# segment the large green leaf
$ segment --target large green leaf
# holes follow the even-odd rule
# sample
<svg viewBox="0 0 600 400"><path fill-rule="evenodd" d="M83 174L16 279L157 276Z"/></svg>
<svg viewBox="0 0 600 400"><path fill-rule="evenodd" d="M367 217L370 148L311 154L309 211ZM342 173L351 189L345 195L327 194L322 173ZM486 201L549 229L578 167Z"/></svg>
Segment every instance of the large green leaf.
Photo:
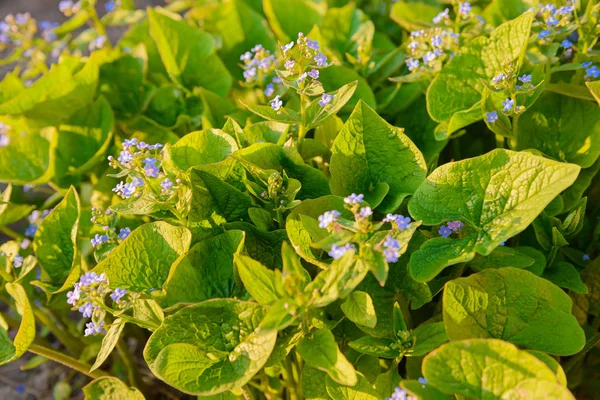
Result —
<svg viewBox="0 0 600 400"><path fill-rule="evenodd" d="M377 316L373 305L373 301L368 293L360 291L353 291L347 298L343 304L341 304L341 308L348 319L357 324L366 326L373 329L377 323Z"/></svg>
<svg viewBox="0 0 600 400"><path fill-rule="evenodd" d="M598 110L598 105L588 101L554 93L547 93L519 118L517 136L510 144L516 150L535 148L555 159L577 164L584 168L592 166L600 154L600 114Z"/></svg>
<svg viewBox="0 0 600 400"><path fill-rule="evenodd" d="M21 184L42 183L46 183L53 177L54 171L54 154L57 143L57 134L54 129L44 130L53 136L49 137L35 133L27 133L24 135L10 135L10 142L8 146L0 147L0 181L10 183Z"/></svg>
<svg viewBox="0 0 600 400"><path fill-rule="evenodd" d="M435 238L429 241L418 252L411 254L410 271L414 278L420 281L429 281L447 266L471 260L477 254L488 255L501 243L524 230L555 197L574 182L580 169L577 165L560 163L527 153L496 149L482 156L446 164L436 169L419 188L411 199L408 206L411 215L417 220L422 219L424 225L436 225L457 219L465 223L461 239Z"/></svg>
<svg viewBox="0 0 600 400"><path fill-rule="evenodd" d="M120 380L114 377L101 377L91 382L83 388L84 395L86 400L142 400L146 399L138 389L128 386Z"/></svg>
<svg viewBox="0 0 600 400"><path fill-rule="evenodd" d="M87 172L105 159L104 155L108 148L112 135L114 119L110 104L101 96L97 101L75 113L69 120L60 125L58 132L58 141L56 150L55 165L54 171L57 179L64 185L64 181L68 181L79 175Z"/></svg>
<svg viewBox="0 0 600 400"><path fill-rule="evenodd" d="M494 30L489 38L483 37L476 38L466 45L460 51L441 71L432 82L427 92L427 107L432 118L439 122L449 121L455 113L468 110L481 100L481 94L484 87L480 80L488 81L503 70L502 65L505 60L518 60L517 70L523 57L526 46L528 42L530 29L534 13L528 12L513 20L505 23Z"/></svg>
<svg viewBox="0 0 600 400"><path fill-rule="evenodd" d="M427 168L422 154L402 130L389 124L361 100L333 143L330 169L332 177L330 185L334 194L344 196L354 193L361 193L365 195L365 200L373 207L378 206L384 212L393 212L406 196L415 192L426 176ZM385 198L381 197L382 192L377 189L383 184L387 184L389 189Z"/></svg>
<svg viewBox="0 0 600 400"><path fill-rule="evenodd" d="M231 297L235 294L235 285L233 269L234 254L239 251L243 243L244 232L234 230L215 236L201 240L175 262L163 287L165 292L165 306L181 302L188 303L198 302L218 297L222 298Z"/></svg>
<svg viewBox="0 0 600 400"><path fill-rule="evenodd" d="M259 262L249 257L242 255L236 255L234 259L237 271L242 282L247 290L255 301L262 305L271 305L279 299L275 286L275 273Z"/></svg>
<svg viewBox="0 0 600 400"><path fill-rule="evenodd" d="M191 192L192 193L189 214L189 221L201 221L209 219L217 215L223 217L227 221L234 221L242 219L247 219L248 211L252 204L250 196L246 193L242 192L233 186L221 180L216 176L207 172L197 169L190 170Z"/></svg>
<svg viewBox="0 0 600 400"><path fill-rule="evenodd" d="M17 312L21 315L21 323L18 331L12 341L4 327L0 325L0 366L19 358L24 354L29 346L33 342L36 333L35 322L33 311L25 290L20 284L8 282L5 285L6 290L11 297L14 298ZM3 321L0 315L0 323Z"/></svg>
<svg viewBox="0 0 600 400"><path fill-rule="evenodd" d="M261 332L256 331L264 315L264 309L256 303L227 299L214 299L187 307L166 318L161 326L149 339L144 350L144 357L153 372L167 383L187 393L205 396L239 388L246 384L264 365L274 347L277 335L277 331Z"/></svg>
<svg viewBox="0 0 600 400"><path fill-rule="evenodd" d="M232 84L232 78L222 62L215 53L215 45L210 35L195 28L175 14L170 13L160 8L147 10L150 24L150 32L157 45L163 63L172 80L186 87L191 88L198 86L208 89L222 96L227 94Z"/></svg>
<svg viewBox="0 0 600 400"><path fill-rule="evenodd" d="M142 291L161 288L167 278L171 266L177 258L188 251L191 240L191 233L187 228L172 226L165 222L160 221L143 225L136 229L104 259L94 268L93 272L106 274L112 286L138 291Z"/></svg>
<svg viewBox="0 0 600 400"><path fill-rule="evenodd" d="M444 322L449 338L453 340L476 338L497 338L519 345L557 355L572 355L581 350L585 343L585 335L575 318L571 313L572 301L564 291L550 282L527 271L510 267L494 270L486 270L468 277L456 279L447 283L444 291L443 304Z"/></svg>
<svg viewBox="0 0 600 400"><path fill-rule="evenodd" d="M238 145L231 136L218 129L208 129L200 131L192 132L186 135L175 143L165 149L165 161L168 165L172 165L182 171L185 171L194 166L217 163L222 161L233 152L238 149Z"/></svg>
<svg viewBox="0 0 600 400"><path fill-rule="evenodd" d="M307 33L310 32L314 25L319 25L324 11L322 6L307 0L264 0L263 3L264 10L271 27L281 42L286 43L296 39L299 32Z"/></svg>
<svg viewBox="0 0 600 400"><path fill-rule="evenodd" d="M319 329L304 337L297 346L297 351L304 360L307 366L321 370L325 372L335 381L343 385L354 386L358 381L356 373L352 365L340 350L331 331L324 329Z"/></svg>
<svg viewBox="0 0 600 400"><path fill-rule="evenodd" d="M514 388L521 382L527 379L535 379L553 384L557 383L556 376L544 363L525 351L520 350L512 344L495 339L473 339L451 342L442 346L425 357L423 364L423 373L429 384L445 393L486 400L500 399L503 393Z"/></svg>
<svg viewBox="0 0 600 400"><path fill-rule="evenodd" d="M33 248L36 254L38 261L48 276L50 284L61 286L74 266L79 262L78 258L77 241L80 218L80 206L79 197L75 189L71 187L63 199L41 223L33 240Z"/></svg>

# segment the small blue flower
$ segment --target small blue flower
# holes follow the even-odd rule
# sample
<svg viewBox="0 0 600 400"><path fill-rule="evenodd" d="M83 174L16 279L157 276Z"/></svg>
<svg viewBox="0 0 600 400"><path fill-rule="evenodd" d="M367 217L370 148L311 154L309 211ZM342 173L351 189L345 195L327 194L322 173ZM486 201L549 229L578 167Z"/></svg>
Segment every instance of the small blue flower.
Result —
<svg viewBox="0 0 600 400"><path fill-rule="evenodd" d="M278 111L281 109L282 105L283 104L278 95L273 99L271 101L271 108L276 111Z"/></svg>
<svg viewBox="0 0 600 400"><path fill-rule="evenodd" d="M264 93L267 97L271 97L274 93L274 86L272 83L268 83L270 84L267 84L265 90L264 89Z"/></svg>
<svg viewBox="0 0 600 400"><path fill-rule="evenodd" d="M169 178L165 178L161 183L161 187L164 192L168 191L172 188L173 184L173 183Z"/></svg>
<svg viewBox="0 0 600 400"><path fill-rule="evenodd" d="M115 1L111 0L104 4L105 11L108 13L116 9L116 5Z"/></svg>
<svg viewBox="0 0 600 400"><path fill-rule="evenodd" d="M504 73L500 73L492 78L491 82L493 83L491 84L497 85L501 82L505 80L507 77Z"/></svg>
<svg viewBox="0 0 600 400"><path fill-rule="evenodd" d="M435 35L431 40L431 42L432 46L436 47L440 47L442 44L442 39L440 35Z"/></svg>
<svg viewBox="0 0 600 400"><path fill-rule="evenodd" d="M413 71L413 70L418 68L419 66L419 60L417 59L409 58L406 60L406 64L409 70L409 71Z"/></svg>
<svg viewBox="0 0 600 400"><path fill-rule="evenodd" d="M133 154L128 151L124 150L119 153L118 161L122 164L126 166L130 166L129 165L134 159L134 158Z"/></svg>
<svg viewBox="0 0 600 400"><path fill-rule="evenodd" d="M440 227L438 232L441 236L445 238L449 237L452 233L452 230L445 225L444 225Z"/></svg>
<svg viewBox="0 0 600 400"><path fill-rule="evenodd" d="M118 236L119 239L124 240L130 235L131 231L132 230L128 227L120 229Z"/></svg>
<svg viewBox="0 0 600 400"><path fill-rule="evenodd" d="M366 218L369 216L371 216L373 213L371 208L369 207L364 207L360 209L359 214L361 217Z"/></svg>
<svg viewBox="0 0 600 400"><path fill-rule="evenodd" d="M385 400L407 400L407 396L408 396L407 392L403 389L399 387L396 387L390 398Z"/></svg>
<svg viewBox="0 0 600 400"><path fill-rule="evenodd" d="M82 314L83 318L91 318L93 314L94 308L92 304L93 303L88 302L81 306L80 306L78 311Z"/></svg>
<svg viewBox="0 0 600 400"><path fill-rule="evenodd" d="M486 115L486 122L491 123L495 123L498 119L498 115L496 111L491 111L493 112L487 112Z"/></svg>
<svg viewBox="0 0 600 400"><path fill-rule="evenodd" d="M62 0L64 1L60 1L58 5L59 10L63 13L67 13L70 12L73 7L74 4L73 1L69 0Z"/></svg>
<svg viewBox="0 0 600 400"><path fill-rule="evenodd" d="M415 41L411 41L407 47L411 50L416 50L419 46L419 42Z"/></svg>
<svg viewBox="0 0 600 400"><path fill-rule="evenodd" d="M464 223L460 221L453 221L447 223L448 228L453 231L456 232L464 227Z"/></svg>
<svg viewBox="0 0 600 400"><path fill-rule="evenodd" d="M110 239L108 235L102 235L96 234L91 240L91 245L95 247L100 245L109 241Z"/></svg>
<svg viewBox="0 0 600 400"><path fill-rule="evenodd" d="M125 139L123 143L123 147L125 148L134 147L138 145L138 140L137 138L133 138L131 139Z"/></svg>
<svg viewBox="0 0 600 400"><path fill-rule="evenodd" d="M540 38L541 39L546 37L550 35L551 33L551 31L549 30L543 30L538 34L538 38Z"/></svg>
<svg viewBox="0 0 600 400"><path fill-rule="evenodd" d="M561 7L557 10L554 13L555 17L557 14L558 16L563 15L569 15L573 13L574 11L574 6L565 6Z"/></svg>
<svg viewBox="0 0 600 400"><path fill-rule="evenodd" d="M449 16L449 9L447 8L442 12L438 13L438 15L432 19L434 24L439 24L443 20L448 18Z"/></svg>
<svg viewBox="0 0 600 400"><path fill-rule="evenodd" d="M125 295L127 291L124 289L116 288L112 294L110 296L113 301L115 301L115 303L119 304L121 300Z"/></svg>
<svg viewBox="0 0 600 400"><path fill-rule="evenodd" d="M80 284L76 283L74 286L74 290L67 293L67 299L68 297L67 303L73 306L75 306L80 298L81 296Z"/></svg>
<svg viewBox="0 0 600 400"><path fill-rule="evenodd" d="M310 48L317 51L319 50L319 44L317 40L312 40L308 38L306 38L306 46Z"/></svg>
<svg viewBox="0 0 600 400"><path fill-rule="evenodd" d="M144 183L143 179L138 177L134 177L132 180L131 185L135 188L140 187L144 185Z"/></svg>
<svg viewBox="0 0 600 400"><path fill-rule="evenodd" d="M472 9L472 8L471 4L467 1L460 3L458 13L465 17L468 16Z"/></svg>
<svg viewBox="0 0 600 400"><path fill-rule="evenodd" d="M347 204L353 205L354 204L359 204L363 202L364 200L364 196L365 195L361 194L352 193L352 194L344 198L344 203Z"/></svg>
<svg viewBox="0 0 600 400"><path fill-rule="evenodd" d="M16 254L13 259L13 261L12 263L14 268L19 268L22 266L24 258L21 255L17 254Z"/></svg>
<svg viewBox="0 0 600 400"><path fill-rule="evenodd" d="M352 250L356 250L356 249L352 244L348 243L343 246L332 245L331 250L328 252L329 256L336 260L340 258L349 251Z"/></svg>
<svg viewBox="0 0 600 400"><path fill-rule="evenodd" d="M285 62L284 67L285 69L289 70L293 68L295 64L295 61L293 60L289 60Z"/></svg>
<svg viewBox="0 0 600 400"><path fill-rule="evenodd" d="M308 75L308 74L309 73L305 72L299 76L297 80L298 83L300 83L305 80Z"/></svg>
<svg viewBox="0 0 600 400"><path fill-rule="evenodd" d="M418 377L418 382L424 384L428 384L428 382L424 377L420 377L419 379Z"/></svg>
<svg viewBox="0 0 600 400"><path fill-rule="evenodd" d="M399 241L390 236L387 236L383 243L383 245L385 248L396 249L400 249L401 247Z"/></svg>
<svg viewBox="0 0 600 400"><path fill-rule="evenodd" d="M259 50L263 50L263 46L260 44L258 44L252 48L251 51L255 53L261 51Z"/></svg>
<svg viewBox="0 0 600 400"><path fill-rule="evenodd" d="M327 229L331 228L334 223L336 222L338 217L342 215L341 214L340 212L336 210L332 210L330 211L326 211L325 213L318 217L319 227L323 229Z"/></svg>
<svg viewBox="0 0 600 400"><path fill-rule="evenodd" d="M559 24L560 21L553 16L551 16L546 22L546 24L550 27Z"/></svg>
<svg viewBox="0 0 600 400"><path fill-rule="evenodd" d="M160 170L159 169L156 165L147 165L144 168L145 175L152 178L157 178Z"/></svg>
<svg viewBox="0 0 600 400"><path fill-rule="evenodd" d="M318 104L322 107L324 107L329 104L333 100L334 96L326 93L323 93L322 98L319 100Z"/></svg>
<svg viewBox="0 0 600 400"><path fill-rule="evenodd" d="M590 260L590 256L589 254L585 254L582 256L582 260L584 261L588 261Z"/></svg>
<svg viewBox="0 0 600 400"><path fill-rule="evenodd" d="M590 61L586 62L583 62L581 65L581 67L585 69L585 68L589 68L593 63Z"/></svg>
<svg viewBox="0 0 600 400"><path fill-rule="evenodd" d="M504 105L503 111L506 112L510 111L514 106L514 100L507 98L502 103L503 107Z"/></svg>
<svg viewBox="0 0 600 400"><path fill-rule="evenodd" d="M319 53L314 59L317 63L318 66L323 67L327 66L327 57L325 56L321 53Z"/></svg>
<svg viewBox="0 0 600 400"><path fill-rule="evenodd" d="M291 41L291 42L285 45L281 46L282 52L285 54L290 50L292 49L294 45L294 41Z"/></svg>
<svg viewBox="0 0 600 400"><path fill-rule="evenodd" d="M256 68L251 68L246 70L243 73L244 79L245 77L246 81L250 81L257 76L257 72Z"/></svg>
<svg viewBox="0 0 600 400"><path fill-rule="evenodd" d="M517 79L523 83L530 83L532 80L532 75L525 74L520 77Z"/></svg>
<svg viewBox="0 0 600 400"><path fill-rule="evenodd" d="M104 330L104 321L101 321L97 326L94 322L90 322L86 324L86 328L84 332L84 336L96 335L102 333Z"/></svg>
<svg viewBox="0 0 600 400"><path fill-rule="evenodd" d="M308 72L308 76L315 80L319 78L319 70L315 69L312 69L312 70Z"/></svg>
<svg viewBox="0 0 600 400"><path fill-rule="evenodd" d="M507 241L504 241L499 244L501 246L505 246L506 242Z"/></svg>
<svg viewBox="0 0 600 400"><path fill-rule="evenodd" d="M436 56L437 55L433 52L430 51L423 55L423 62L427 64L429 64L435 60Z"/></svg>
<svg viewBox="0 0 600 400"><path fill-rule="evenodd" d="M20 394L25 393L26 389L25 385L21 384L18 384L16 387L16 392Z"/></svg>
<svg viewBox="0 0 600 400"><path fill-rule="evenodd" d="M596 65L593 65L593 66L586 69L586 75L585 77L589 79L592 78L596 79L600 77L600 71Z"/></svg>
<svg viewBox="0 0 600 400"><path fill-rule="evenodd" d="M244 53L240 56L240 61L250 61L252 59L253 55L251 52L248 51Z"/></svg>
<svg viewBox="0 0 600 400"><path fill-rule="evenodd" d="M89 43L89 50L90 52L96 49L101 49L107 41L107 37L102 35L99 35Z"/></svg>
<svg viewBox="0 0 600 400"><path fill-rule="evenodd" d="M35 236L36 232L37 232L38 226L34 224L30 224L26 229L25 232L25 236L32 238Z"/></svg>
<svg viewBox="0 0 600 400"><path fill-rule="evenodd" d="M572 47L573 45L573 43L567 39L565 39L561 42L560 46L566 49L568 49Z"/></svg>

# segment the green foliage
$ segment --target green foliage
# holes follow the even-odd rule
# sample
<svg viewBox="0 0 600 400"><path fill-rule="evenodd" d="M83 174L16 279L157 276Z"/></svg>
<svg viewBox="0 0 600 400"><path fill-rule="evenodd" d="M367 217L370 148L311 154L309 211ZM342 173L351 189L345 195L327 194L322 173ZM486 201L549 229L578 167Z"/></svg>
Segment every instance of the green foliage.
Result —
<svg viewBox="0 0 600 400"><path fill-rule="evenodd" d="M331 400L446 399L519 400L593 398L598 394L600 344L600 52L600 6L596 0L545 5L527 0L446 1L278 0L168 1L161 7L136 8L135 0L103 1L61 2L62 24L41 23L28 14L5 17L0 28L0 50L7 73L0 84L0 366L34 353L20 367L30 371L50 361L61 379L51 390L55 398L118 399L170 398Z"/></svg>

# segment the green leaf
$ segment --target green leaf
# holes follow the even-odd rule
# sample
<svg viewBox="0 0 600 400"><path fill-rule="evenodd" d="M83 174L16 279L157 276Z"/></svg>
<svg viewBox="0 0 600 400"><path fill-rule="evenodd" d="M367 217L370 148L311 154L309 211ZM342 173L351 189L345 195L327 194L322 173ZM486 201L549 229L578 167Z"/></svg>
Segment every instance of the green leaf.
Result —
<svg viewBox="0 0 600 400"><path fill-rule="evenodd" d="M223 298L232 297L235 292L235 285L233 268L234 254L238 253L243 245L245 232L233 230L200 241L173 263L166 281L163 287L165 292L164 305L168 306L178 303L189 303L198 302L218 297Z"/></svg>
<svg viewBox="0 0 600 400"><path fill-rule="evenodd" d="M337 8L329 8L324 16L321 24L319 28L323 41L325 47L329 50L334 51L337 60L343 62L345 59L345 54L351 52L352 38L359 28L361 23L362 13L358 10L354 4L348 4L343 7Z"/></svg>
<svg viewBox="0 0 600 400"><path fill-rule="evenodd" d="M454 114L458 112L468 110L481 100L483 87L481 80L487 82L494 76L502 71L502 63L506 60L518 60L517 67L518 71L529 38L529 34L534 12L529 12L501 25L492 32L489 38L483 37L476 38L461 49L440 72L431 83L427 92L427 107L432 118L439 122L449 121Z"/></svg>
<svg viewBox="0 0 600 400"><path fill-rule="evenodd" d="M69 183L77 183L75 178L87 172L105 160L105 154L112 138L114 119L110 104L101 96L97 101L75 113L69 120L59 126L58 133L58 141L54 161L55 165L54 169L56 177L61 186L65 186L65 181Z"/></svg>
<svg viewBox="0 0 600 400"><path fill-rule="evenodd" d="M54 153L57 143L56 131L51 128L48 132L56 136L49 141L46 137L36 133L28 133L24 135L10 135L10 143L8 146L0 147L0 181L8 183L20 184L43 183L47 183L53 176L54 160Z"/></svg>
<svg viewBox="0 0 600 400"><path fill-rule="evenodd" d="M328 376L326 383L327 392L332 399L341 400L378 400L377 394L367 379L361 374L357 374L358 379L356 384L351 386L341 385Z"/></svg>
<svg viewBox="0 0 600 400"><path fill-rule="evenodd" d="M371 297L367 293L359 291L354 291L347 298L345 302L340 307L348 319L357 324L366 326L372 328L374 328L377 322L377 318Z"/></svg>
<svg viewBox="0 0 600 400"><path fill-rule="evenodd" d="M63 199L41 223L33 240L33 248L40 264L49 277L48 283L61 286L75 265L79 263L79 256L77 248L77 242L80 214L80 206L79 197L74 187L71 187Z"/></svg>
<svg viewBox="0 0 600 400"><path fill-rule="evenodd" d="M559 384L565 387L567 386L567 380L566 375L562 367L558 361L554 358L546 353L536 350L527 350L527 352L533 355L540 360L545 363L548 368L556 374L557 380Z"/></svg>
<svg viewBox="0 0 600 400"><path fill-rule="evenodd" d="M327 374L317 369L306 366L302 371L302 388L304 396L309 400L331 400L326 388Z"/></svg>
<svg viewBox="0 0 600 400"><path fill-rule="evenodd" d="M424 158L417 148L404 133L402 129L391 126L372 109L363 102L360 102L334 141L330 167L332 192L343 197L352 193L361 193L365 195L365 200L373 207L379 206L382 212L391 212L397 208L406 196L415 192L426 176L427 170ZM385 199L373 192L381 182L389 185L389 191Z"/></svg>
<svg viewBox="0 0 600 400"><path fill-rule="evenodd" d="M425 384L415 380L403 380L400 385L404 389L406 390L408 394L414 396L414 399L419 400L449 400L450 398L429 384Z"/></svg>
<svg viewBox="0 0 600 400"><path fill-rule="evenodd" d="M448 336L443 322L434 322L432 323L425 323L418 326L412 333L413 337L415 337L415 344L409 356L417 357L424 356L448 341Z"/></svg>
<svg viewBox="0 0 600 400"><path fill-rule="evenodd" d="M356 340L348 343L349 347L361 353L378 357L393 359L400 355L400 351L397 347L397 343L395 340L387 338L376 338L369 336L364 336Z"/></svg>
<svg viewBox="0 0 600 400"><path fill-rule="evenodd" d="M571 264L567 262L557 262L544 270L543 277L560 287L572 290L577 293L585 294L588 293L588 288L583 282L579 271Z"/></svg>
<svg viewBox="0 0 600 400"><path fill-rule="evenodd" d="M584 168L592 166L600 154L600 113L598 113L598 106L588 101L552 93L548 93L520 116L518 126L517 139L511 142L511 147L517 150L536 149L555 159L577 164Z"/></svg>
<svg viewBox="0 0 600 400"><path fill-rule="evenodd" d="M111 325L106 334L103 338L100 350L98 353L96 360L92 366L90 372L94 371L102 365L110 355L117 344L119 340L121 334L125 326L125 322L122 320L117 318Z"/></svg>
<svg viewBox="0 0 600 400"><path fill-rule="evenodd" d="M188 88L200 86L210 90L222 96L227 94L232 84L232 79L223 63L214 52L215 46L210 35L200 31L181 19L178 15L170 13L160 8L148 8L148 15L150 26L150 32L157 45L161 58L168 73L172 80Z"/></svg>
<svg viewBox="0 0 600 400"><path fill-rule="evenodd" d="M277 331L260 332L256 330L265 313L263 308L257 304L230 299L213 299L187 307L166 318L160 328L152 334L144 350L144 357L153 372L170 385L186 393L204 396L216 394L241 388L263 367L272 351L277 337Z"/></svg>
<svg viewBox="0 0 600 400"><path fill-rule="evenodd" d="M251 224L243 222L236 222L225 224L225 229L232 229L244 231L246 235L244 244L245 250L250 257L272 268L281 268L283 264L282 262L280 249L283 243L287 238L286 231L281 229L269 232L263 232Z"/></svg>
<svg viewBox="0 0 600 400"><path fill-rule="evenodd" d="M86 400L142 400L146 399L138 389L128 386L120 380L114 377L103 377L96 379L87 385L82 389Z"/></svg>
<svg viewBox="0 0 600 400"><path fill-rule="evenodd" d="M348 67L334 65L321 70L319 80L322 84L325 91L329 93L334 93L338 99L334 99L331 104L333 104L332 108L334 108L341 113L348 114L355 108L360 100L367 104L370 108L377 108L376 100L372 90L366 80L354 70ZM343 97L344 101L340 102Z"/></svg>
<svg viewBox="0 0 600 400"><path fill-rule="evenodd" d="M231 136L218 129L210 129L193 132L186 135L174 144L165 149L165 162L172 165L182 171L186 171L190 168L199 165L218 163L238 149L238 145Z"/></svg>
<svg viewBox="0 0 600 400"><path fill-rule="evenodd" d="M489 269L465 278L455 279L447 284L444 291L443 307L444 323L450 340L457 340L473 338L497 338L516 344L558 355L571 355L577 353L585 344L585 334L571 313L572 303L568 295L559 288L546 280L538 277L527 271L509 267L497 270Z"/></svg>
<svg viewBox="0 0 600 400"><path fill-rule="evenodd" d="M296 39L299 32L309 33L314 25L319 25L324 12L323 7L310 1L304 0L264 0L263 5L265 14L269 22L271 27L279 40L284 44Z"/></svg>
<svg viewBox="0 0 600 400"><path fill-rule="evenodd" d="M586 85L599 105L600 105L600 82L598 81L589 81L591 82L586 82Z"/></svg>
<svg viewBox="0 0 600 400"><path fill-rule="evenodd" d="M164 313L162 309L155 300L151 299L136 299L133 304L133 316L138 320L146 322L157 327L161 324L164 319Z"/></svg>
<svg viewBox="0 0 600 400"><path fill-rule="evenodd" d="M309 367L316 368L327 373L334 381L346 386L353 386L359 381L354 368L339 349L335 341L333 334L328 329L319 329L304 337L297 346L297 351Z"/></svg>
<svg viewBox="0 0 600 400"><path fill-rule="evenodd" d="M21 316L21 323L17 332L12 342L5 328L1 323L4 321L0 315L0 365L3 365L17 359L26 352L29 346L34 340L36 333L34 314L25 290L20 284L16 283L6 282L5 287L7 292L15 301L15 306L17 311Z"/></svg>
<svg viewBox="0 0 600 400"><path fill-rule="evenodd" d="M575 165L556 162L523 152L519 153L501 149L496 149L482 156L446 164L436 169L418 189L408 204L410 214L417 220L421 219L424 225L436 225L453 220L463 221L466 226L462 230L465 237L461 239L436 238L429 241L417 252L412 254L410 266L411 274L417 281L427 281L432 279L446 266L471 260L475 254L488 255L501 243L524 230L556 195L572 184L576 178L580 168Z"/></svg>
<svg viewBox="0 0 600 400"><path fill-rule="evenodd" d="M212 218L215 214L221 216L227 221L233 221L248 218L248 210L252 204L250 196L212 174L198 169L190 169L191 193L191 201L189 213L189 220L197 222Z"/></svg>
<svg viewBox="0 0 600 400"><path fill-rule="evenodd" d="M512 389L503 393L501 397L502 400L543 400L551 398L557 400L575 400L575 397L571 394L567 388L556 383L549 383L544 380L532 379L527 379L520 382Z"/></svg>
<svg viewBox="0 0 600 400"><path fill-rule="evenodd" d="M527 255L520 252L518 248L502 247L498 247L487 256L478 255L472 260L468 264L469 267L476 271L481 271L485 269L497 269L506 267L523 268L532 266L535 262L535 260Z"/></svg>
<svg viewBox="0 0 600 400"><path fill-rule="evenodd" d="M440 12L440 8L423 2L411 2L398 1L393 4L390 16L392 20L408 31L417 30L430 27L432 19Z"/></svg>
<svg viewBox="0 0 600 400"><path fill-rule="evenodd" d="M279 298L275 288L275 276L274 272L263 265L259 262L249 257L242 255L235 255L234 260L237 271L246 289L251 294L252 298L262 305L270 305L276 302Z"/></svg>
<svg viewBox="0 0 600 400"><path fill-rule="evenodd" d="M123 288L135 291L142 291L161 288L167 278L171 266L177 258L188 251L191 240L191 233L187 228L172 226L165 222L160 221L142 225L136 229L104 259L92 270L97 273L105 273L109 280L111 286Z"/></svg>
<svg viewBox="0 0 600 400"><path fill-rule="evenodd" d="M429 384L445 393L462 395L469 398L488 399L500 399L503 393L516 387L521 382L527 379L536 379L551 384L556 383L556 378L554 374L544 363L525 351L520 350L512 344L495 339L470 339L472 340L454 341L442 346L425 357L423 364L423 373Z"/></svg>

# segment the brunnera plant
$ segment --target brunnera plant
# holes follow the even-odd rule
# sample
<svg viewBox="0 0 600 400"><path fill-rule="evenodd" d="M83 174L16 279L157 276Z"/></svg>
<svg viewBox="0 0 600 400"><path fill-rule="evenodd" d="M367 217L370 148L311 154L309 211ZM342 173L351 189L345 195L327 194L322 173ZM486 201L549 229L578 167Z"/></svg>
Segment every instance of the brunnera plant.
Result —
<svg viewBox="0 0 600 400"><path fill-rule="evenodd" d="M26 358L23 368L32 369L49 360L74 370L56 390L91 399L211 398L216 399L559 399L592 398L597 395L600 315L600 177L600 54L597 46L600 10L597 0L548 4L519 0L445 1L242 0L214 1L169 1L161 7L138 9L134 0L59 2L65 22L37 21L26 12L0 21L0 49L11 70L0 83L0 228L5 242L0 246L0 365Z"/></svg>

